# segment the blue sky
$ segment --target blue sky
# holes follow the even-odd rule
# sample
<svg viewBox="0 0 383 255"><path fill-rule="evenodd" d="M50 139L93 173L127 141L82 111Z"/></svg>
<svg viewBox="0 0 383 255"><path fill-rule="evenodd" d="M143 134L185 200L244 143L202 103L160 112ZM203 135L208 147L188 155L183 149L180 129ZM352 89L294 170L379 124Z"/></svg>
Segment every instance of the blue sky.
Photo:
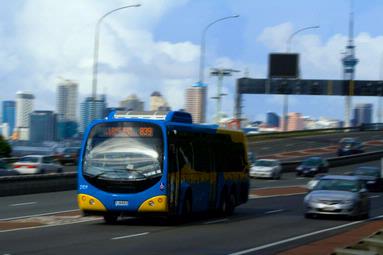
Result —
<svg viewBox="0 0 383 255"><path fill-rule="evenodd" d="M230 116L233 112L235 79L242 77L246 68L252 78L265 78L267 70L267 57L270 52L285 51L288 35L305 26L319 25L320 29L306 31L295 36L292 42L292 51L300 53L302 78L325 79L337 79L341 77L341 67L340 58L347 39L349 0L327 0L319 1L297 0L208 0L160 0L114 1L74 0L61 1L49 0L2 1L0 25L0 78L3 92L0 99L14 99L17 90L32 91L36 96L35 110L55 109L55 99L56 85L60 77L76 80L80 86L80 100L90 93L94 27L96 21L103 13L123 5L141 3L142 7L123 10L108 17L101 26L99 92L106 92L110 106L116 106L119 101L134 93L148 104L150 94L155 90L161 91L174 109L184 108L184 90L198 80L199 47L201 32L204 26L214 20L229 15L239 14L240 18L223 21L212 26L207 34L206 61L206 81L209 86L209 93L212 97L216 87L216 78L207 76L211 67L235 68L242 72L224 80L224 91L228 93L223 103L223 110ZM378 79L381 74L380 70L383 53L382 18L383 2L378 0L354 0L356 55L359 59L356 74L357 79ZM324 116L342 119L344 100L340 97L323 97L291 96L290 101L290 110L316 117ZM245 95L244 114L251 119L263 119L267 111L282 112L282 96ZM354 98L354 103L363 102L376 103L377 98ZM209 99L208 114L210 118L214 113L214 102Z"/></svg>

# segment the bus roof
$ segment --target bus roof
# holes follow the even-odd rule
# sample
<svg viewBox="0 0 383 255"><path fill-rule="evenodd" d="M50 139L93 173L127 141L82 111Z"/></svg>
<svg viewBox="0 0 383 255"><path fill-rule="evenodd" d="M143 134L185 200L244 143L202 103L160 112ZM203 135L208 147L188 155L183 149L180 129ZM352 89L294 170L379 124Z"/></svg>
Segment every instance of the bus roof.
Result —
<svg viewBox="0 0 383 255"><path fill-rule="evenodd" d="M170 112L162 111L156 111L144 112L130 111L124 112L126 111L112 111L107 118L108 119L144 119L159 120L167 122L172 122L187 123L192 124L192 118L191 114L187 112L177 111L168 111Z"/></svg>
<svg viewBox="0 0 383 255"><path fill-rule="evenodd" d="M181 111L168 111L170 112L162 111L151 111L147 112L129 111L112 111L105 120L110 120L123 119L130 120L134 119L135 120L139 119L157 121L172 125L182 126L185 128L200 128L206 130L210 130L214 132L227 133L234 134L239 133L243 134L243 132L239 130L233 130L220 127L216 124L194 124L192 121L192 117L190 113Z"/></svg>

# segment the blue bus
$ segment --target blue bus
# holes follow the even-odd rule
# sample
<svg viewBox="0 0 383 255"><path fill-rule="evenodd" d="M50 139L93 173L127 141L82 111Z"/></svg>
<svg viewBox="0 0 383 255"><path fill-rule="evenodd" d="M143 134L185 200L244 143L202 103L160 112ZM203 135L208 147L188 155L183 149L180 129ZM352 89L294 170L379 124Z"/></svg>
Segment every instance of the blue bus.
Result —
<svg viewBox="0 0 383 255"><path fill-rule="evenodd" d="M249 165L247 159L247 143L245 135L239 131L221 129L211 125L198 125L192 123L192 118L189 113L176 111L165 114L146 115L142 113L117 112L111 113L106 119L93 121L87 129L84 137L79 164L78 179L78 204L81 211L86 215L102 215L106 223L115 223L119 216L146 215L161 215L171 219L176 218L189 217L195 213L201 213L209 211L219 211L228 215L232 214L236 206L248 201L249 185Z"/></svg>

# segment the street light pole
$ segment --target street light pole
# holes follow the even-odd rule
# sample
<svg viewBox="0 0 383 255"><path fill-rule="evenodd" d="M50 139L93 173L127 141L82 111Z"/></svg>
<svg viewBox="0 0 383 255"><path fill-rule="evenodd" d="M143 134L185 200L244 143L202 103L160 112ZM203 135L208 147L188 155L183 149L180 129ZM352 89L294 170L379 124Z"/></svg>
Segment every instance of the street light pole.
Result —
<svg viewBox="0 0 383 255"><path fill-rule="evenodd" d="M313 29L317 29L321 27L318 25L316 26L311 26L302 28L296 31L290 35L287 41L286 53L287 51L289 54L291 47L291 42L294 36L299 33L303 31Z"/></svg>
<svg viewBox="0 0 383 255"><path fill-rule="evenodd" d="M317 25L318 26L313 26L305 27L295 31L295 32L290 35L286 43L286 52L289 53L291 48L291 42L294 36L299 33L303 31L313 29L317 29L321 27ZM283 114L283 131L287 131L288 121L288 95L286 94L284 95Z"/></svg>
<svg viewBox="0 0 383 255"><path fill-rule="evenodd" d="M95 102L97 95L97 85L98 65L98 57L99 45L100 27L101 23L105 17L106 17L111 14L120 10L132 7L138 7L142 5L140 4L137 4L133 5L129 5L120 7L112 10L106 13L98 19L95 30L94 44L93 65L92 89L93 108L92 113L92 120L95 116Z"/></svg>
<svg viewBox="0 0 383 255"><path fill-rule="evenodd" d="M210 23L203 29L201 38L200 49L200 58L199 77L199 83L202 85L204 81L204 65L205 51L206 37L206 33L209 28L213 25L221 21L228 19L234 18L238 18L240 16L238 15L231 15L233 16L229 16L218 19Z"/></svg>

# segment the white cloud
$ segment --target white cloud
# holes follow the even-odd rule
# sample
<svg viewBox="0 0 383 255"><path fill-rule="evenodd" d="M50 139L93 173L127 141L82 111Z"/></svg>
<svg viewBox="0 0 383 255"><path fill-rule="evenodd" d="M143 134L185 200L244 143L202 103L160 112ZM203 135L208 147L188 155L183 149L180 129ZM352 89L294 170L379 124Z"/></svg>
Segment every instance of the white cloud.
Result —
<svg viewBox="0 0 383 255"><path fill-rule="evenodd" d="M16 54L6 51L0 51L0 57L8 60L6 65L0 65L0 76L9 72L19 72L23 70L27 75L21 83L13 79L9 81L16 83L8 90L14 93L18 90L32 90L36 96L37 109L54 109L57 77L62 77L76 80L80 84L79 88L81 97L89 95L91 91L91 87L95 23L100 16L110 10L127 4L125 1L119 1L97 2L89 0L78 1L72 0L61 2L46 0L26 0L15 19L14 32L11 36L0 31L0 38L16 49ZM185 87L190 86L192 82L190 78L194 76L198 65L199 46L187 41L175 43L164 41L158 41L153 38L152 32L159 20L172 9L188 1L160 0L143 3L141 7L124 10L109 16L104 20L101 26L99 54L99 61L98 92L102 93L105 87L108 95L109 105L115 105L129 94L135 93L143 100L148 102L150 93L155 90L162 91L173 108L183 108L184 97L176 96L175 91L179 89L183 92Z"/></svg>
<svg viewBox="0 0 383 255"><path fill-rule="evenodd" d="M291 52L299 52L301 61L300 65L302 77L305 78L341 79L342 75L341 53L345 51L345 47L348 39L346 35L336 34L324 41L320 38L318 34L313 31L306 31L295 36L291 44ZM374 80L378 79L379 71L381 67L380 61L383 55L383 36L372 36L367 33L360 33L355 36L356 53L356 57L360 60L356 67L356 79L370 79ZM277 51L284 52L286 48L286 42L288 37L294 29L291 23L284 23L276 26L265 28L259 36L258 41L262 43L272 51Z"/></svg>

